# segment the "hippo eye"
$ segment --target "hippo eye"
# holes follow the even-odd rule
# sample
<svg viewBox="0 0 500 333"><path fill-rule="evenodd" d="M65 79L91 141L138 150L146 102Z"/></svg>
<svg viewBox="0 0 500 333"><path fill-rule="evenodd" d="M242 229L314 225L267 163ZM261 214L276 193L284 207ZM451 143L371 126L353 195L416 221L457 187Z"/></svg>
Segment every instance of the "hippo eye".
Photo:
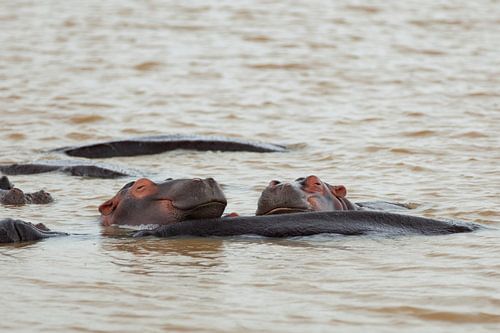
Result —
<svg viewBox="0 0 500 333"><path fill-rule="evenodd" d="M300 182L305 180L305 178L304 177L300 177L298 178L294 181Z"/></svg>
<svg viewBox="0 0 500 333"><path fill-rule="evenodd" d="M133 182L130 182L123 186L121 190L127 189L131 187L135 184L135 181L131 181Z"/></svg>

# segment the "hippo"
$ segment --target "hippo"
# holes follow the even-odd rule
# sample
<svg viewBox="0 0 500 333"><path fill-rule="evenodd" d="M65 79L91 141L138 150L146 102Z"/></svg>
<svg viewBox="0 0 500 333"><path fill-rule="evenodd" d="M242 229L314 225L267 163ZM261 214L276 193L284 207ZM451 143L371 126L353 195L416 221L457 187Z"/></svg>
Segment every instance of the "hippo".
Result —
<svg viewBox="0 0 500 333"><path fill-rule="evenodd" d="M135 156L156 154L179 149L203 151L226 151L249 152L284 152L287 150L285 146L274 144L248 141L234 138L219 137L213 136L179 135L162 135L156 136L141 137L121 140L98 143L73 147L64 147L51 150L57 152L61 152L70 156L90 158L107 158L121 156Z"/></svg>
<svg viewBox="0 0 500 333"><path fill-rule="evenodd" d="M411 208L410 206L397 203L391 203L382 201L354 203L346 198L347 190L344 185L331 185L322 181L318 176L311 175L307 177L301 177L292 182L281 182L277 180L272 180L264 190L259 199L256 215L267 215L313 211L350 211L370 209L385 210Z"/></svg>
<svg viewBox="0 0 500 333"><path fill-rule="evenodd" d="M130 171L116 166L100 163L91 163L82 161L62 160L51 160L49 161L39 161L32 163L20 163L0 165L0 172L1 172L7 175L22 175L37 174L51 172L60 172L74 176L81 176L86 177L110 179L131 176L138 176L137 172Z"/></svg>
<svg viewBox="0 0 500 333"><path fill-rule="evenodd" d="M101 215L101 224L107 226L114 224L131 225L154 224L169 224L188 219L213 218L221 216L227 204L225 196L218 183L212 178L202 179L198 178L188 179L168 179L163 182L156 183L145 177L127 184L120 189L116 195L99 206L99 211Z"/></svg>
<svg viewBox="0 0 500 333"><path fill-rule="evenodd" d="M456 221L445 221L381 211L358 210L356 211L342 211L302 212L286 214L255 216L239 216L228 218L217 218L194 220L189 220L167 225L163 225L151 230L141 230L134 233L133 237L155 236L160 237L194 236L199 237L223 237L247 235L253 235L278 238L308 236L320 234L332 234L349 236L370 235L443 235L447 234L471 232L481 228L479 224Z"/></svg>
<svg viewBox="0 0 500 333"><path fill-rule="evenodd" d="M46 204L54 201L51 195L43 190L31 193L25 193L20 189L15 187L5 175L0 178L0 204L11 205L38 204Z"/></svg>
<svg viewBox="0 0 500 333"><path fill-rule="evenodd" d="M0 220L0 243L8 243L28 241L33 241L40 240L46 238L58 236L65 236L70 235L67 233L54 231L50 231L43 223L35 224L28 222L9 218Z"/></svg>

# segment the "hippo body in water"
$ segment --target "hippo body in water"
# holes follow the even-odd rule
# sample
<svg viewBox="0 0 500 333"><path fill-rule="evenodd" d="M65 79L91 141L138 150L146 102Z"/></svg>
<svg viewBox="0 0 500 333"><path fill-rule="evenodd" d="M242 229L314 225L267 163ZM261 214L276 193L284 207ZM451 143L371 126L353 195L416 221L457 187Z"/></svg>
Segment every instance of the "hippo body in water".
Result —
<svg viewBox="0 0 500 333"><path fill-rule="evenodd" d="M164 225L152 230L143 230L135 233L134 237L150 236L163 237L188 236L207 237L215 236L220 237L248 235L254 235L268 237L293 237L323 234L354 235L374 235L378 234L387 235L441 235L455 233L471 232L479 228L477 224L461 222L449 222L408 215L377 211L329 211L327 212L311 212L261 216L241 216L235 217L198 220L190 220L168 225Z"/></svg>
<svg viewBox="0 0 500 333"><path fill-rule="evenodd" d="M262 193L258 201L258 207L255 215L268 215L290 213L313 211L350 211L371 209L380 210L397 210L410 207L397 203L391 203L383 201L354 203L346 198L347 191L344 185L331 185L325 182L313 175L310 176L298 178L292 182L282 182L275 180L271 181Z"/></svg>
<svg viewBox="0 0 500 333"><path fill-rule="evenodd" d="M114 166L100 163L91 163L83 161L58 160L50 161L39 161L32 163L19 163L4 165L0 165L0 172L1 172L7 175L26 175L53 172L60 172L74 176L79 176L97 178L117 178L129 176L137 176L137 173Z"/></svg>
<svg viewBox="0 0 500 333"><path fill-rule="evenodd" d="M54 201L52 197L49 193L42 190L36 192L30 193L25 193L21 190L13 185L7 177L3 176L0 179L0 204L11 205L38 204L46 204Z"/></svg>
<svg viewBox="0 0 500 333"><path fill-rule="evenodd" d="M183 135L163 135L155 136L143 137L92 144L75 147L64 147L53 150L55 151L62 152L70 156L93 158L107 158L121 156L135 156L156 154L168 151L180 149L204 151L226 151L249 152L282 152L286 151L286 147L274 144L255 142L232 138L205 136Z"/></svg>
<svg viewBox="0 0 500 333"><path fill-rule="evenodd" d="M39 240L51 237L69 235L69 234L62 232L51 231L42 224L33 224L29 222L7 218L7 219L0 220L0 243L7 243Z"/></svg>
<svg viewBox="0 0 500 333"><path fill-rule="evenodd" d="M133 233L134 237L152 236L163 237L193 236L198 237L222 237L248 235L254 235L268 237L289 237L308 236L320 234L359 235L440 235L469 232L479 229L480 225L463 222L451 222L379 211L331 211L329 212L313 212L258 216L241 216L229 218L214 218L184 221L161 226L152 230L143 230ZM68 234L41 229L33 224L19 220L5 219L0 221L0 243L30 241Z"/></svg>

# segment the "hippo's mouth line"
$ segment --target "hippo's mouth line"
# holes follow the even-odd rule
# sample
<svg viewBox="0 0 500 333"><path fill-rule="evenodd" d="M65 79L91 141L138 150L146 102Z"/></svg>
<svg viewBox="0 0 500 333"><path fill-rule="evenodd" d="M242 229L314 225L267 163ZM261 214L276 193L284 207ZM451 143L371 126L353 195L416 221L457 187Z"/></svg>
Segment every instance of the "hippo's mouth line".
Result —
<svg viewBox="0 0 500 333"><path fill-rule="evenodd" d="M265 213L261 214L263 215L267 215L284 214L300 212L306 212L311 210L307 208L302 208L282 207L278 207L270 210Z"/></svg>
<svg viewBox="0 0 500 333"><path fill-rule="evenodd" d="M181 208L177 206L172 202L172 206L175 208L186 211L190 211L195 210L202 208L211 206L216 205L221 205L226 206L227 204L227 202L226 202L215 200L204 203L194 206L185 208Z"/></svg>

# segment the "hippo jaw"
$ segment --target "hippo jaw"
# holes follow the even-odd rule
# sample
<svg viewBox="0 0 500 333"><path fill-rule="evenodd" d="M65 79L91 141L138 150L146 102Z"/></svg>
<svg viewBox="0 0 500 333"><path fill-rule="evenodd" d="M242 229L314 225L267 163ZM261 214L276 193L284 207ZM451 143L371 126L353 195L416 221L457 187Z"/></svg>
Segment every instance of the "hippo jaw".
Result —
<svg viewBox="0 0 500 333"><path fill-rule="evenodd" d="M228 202L218 201L211 201L206 203L198 205L190 209L184 211L185 214L184 217L185 220L196 219L211 218L215 218L220 217L223 213Z"/></svg>
<svg viewBox="0 0 500 333"><path fill-rule="evenodd" d="M285 214L303 212L308 212L313 210L309 208L303 208L299 207L295 208L291 207L277 207L265 212L257 214L259 215L270 215Z"/></svg>
<svg viewBox="0 0 500 333"><path fill-rule="evenodd" d="M291 213L312 211L312 207L308 201L307 195L303 192L297 183L283 183L276 181L271 181L267 188L262 193L258 201L258 205L256 215L269 215Z"/></svg>

